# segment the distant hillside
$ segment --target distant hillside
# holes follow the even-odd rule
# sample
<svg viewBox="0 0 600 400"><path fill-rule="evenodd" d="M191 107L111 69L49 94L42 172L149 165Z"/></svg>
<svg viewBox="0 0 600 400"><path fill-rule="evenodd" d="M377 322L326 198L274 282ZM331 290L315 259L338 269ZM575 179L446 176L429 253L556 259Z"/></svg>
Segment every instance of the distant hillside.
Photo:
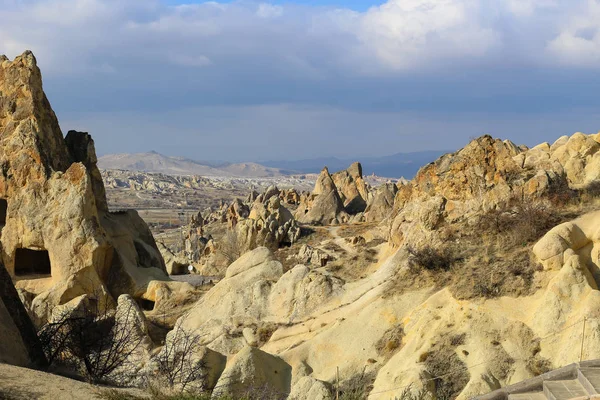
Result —
<svg viewBox="0 0 600 400"><path fill-rule="evenodd" d="M360 161L363 167L363 173L366 175L374 174L378 176L393 178L405 177L410 180L422 166L434 161L440 156L451 151L421 151L423 152L402 153L381 157L369 157L357 159L320 158L291 161L286 160L261 162L261 164L270 167L296 171L304 173L318 173L325 165L332 171L338 171L346 168L353 162Z"/></svg>
<svg viewBox="0 0 600 400"><path fill-rule="evenodd" d="M99 157L98 164L100 169L114 169L166 174L171 175L186 175L219 176L256 178L265 177L275 177L289 175L290 171L285 171L276 167L267 167L256 163L218 164L204 163L178 157L171 157L160 154L156 152L147 152L149 153L121 154L115 154Z"/></svg>

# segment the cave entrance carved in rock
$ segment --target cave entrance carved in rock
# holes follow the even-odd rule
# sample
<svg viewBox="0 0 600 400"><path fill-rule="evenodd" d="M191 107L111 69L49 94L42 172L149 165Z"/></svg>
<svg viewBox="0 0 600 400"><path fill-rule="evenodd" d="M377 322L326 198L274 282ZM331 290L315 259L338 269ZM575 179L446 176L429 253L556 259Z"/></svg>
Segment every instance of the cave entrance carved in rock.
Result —
<svg viewBox="0 0 600 400"><path fill-rule="evenodd" d="M15 257L15 268L14 266L15 275L19 277L30 276L51 276L51 264L48 251L44 250L36 250L24 248L20 248L16 250Z"/></svg>

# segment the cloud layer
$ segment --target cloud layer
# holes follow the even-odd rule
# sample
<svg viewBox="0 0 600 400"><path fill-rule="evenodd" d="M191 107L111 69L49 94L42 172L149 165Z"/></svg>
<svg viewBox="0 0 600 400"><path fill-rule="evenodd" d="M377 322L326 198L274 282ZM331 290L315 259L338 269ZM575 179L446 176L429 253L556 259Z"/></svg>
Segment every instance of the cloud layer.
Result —
<svg viewBox="0 0 600 400"><path fill-rule="evenodd" d="M12 57L27 49L33 50L44 73L47 91L60 114L73 121L78 114L128 112L142 119L146 115L183 109L219 107L255 111L264 105L317 108L341 118L345 112L370 113L415 112L430 118L448 113L490 115L490 124L498 119L496 113L556 113L595 107L600 59L600 0L392 0L360 12L347 8L247 1L215 2L169 5L158 0L0 0L0 52ZM264 145L269 127L267 118L264 127L254 126L251 133ZM392 121L382 119L380 128L370 118L371 129L390 132ZM180 115L187 127L199 117L192 115ZM305 126L324 133L326 129L311 122ZM131 138L144 137L132 125ZM342 139L344 132L329 132Z"/></svg>

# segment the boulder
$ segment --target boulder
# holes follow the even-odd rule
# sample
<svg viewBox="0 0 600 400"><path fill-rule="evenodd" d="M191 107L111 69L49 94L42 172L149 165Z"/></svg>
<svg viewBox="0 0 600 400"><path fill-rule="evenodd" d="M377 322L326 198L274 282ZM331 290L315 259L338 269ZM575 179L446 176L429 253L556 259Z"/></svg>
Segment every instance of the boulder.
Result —
<svg viewBox="0 0 600 400"><path fill-rule="evenodd" d="M300 379L293 386L289 396L288 396L287 400L303 400L307 399L316 400L333 400L332 389L328 383L307 376Z"/></svg>
<svg viewBox="0 0 600 400"><path fill-rule="evenodd" d="M224 396L243 397L249 394L255 394L262 393L266 399L274 394L280 397L288 395L291 389L292 369L290 365L278 357L264 352L254 347L248 346L242 349L228 364L220 378L213 393L212 398L217 399Z"/></svg>
<svg viewBox="0 0 600 400"><path fill-rule="evenodd" d="M242 336L230 340L231 336L230 332L240 326L260 325L268 312L269 306L268 297L272 286L283 274L282 264L276 260L270 250L264 247L260 247L245 254L228 267L224 278L220 281L198 301L188 313L178 320L176 326L188 332L202 332L202 344L209 345L213 349L224 354L234 354L246 343Z"/></svg>

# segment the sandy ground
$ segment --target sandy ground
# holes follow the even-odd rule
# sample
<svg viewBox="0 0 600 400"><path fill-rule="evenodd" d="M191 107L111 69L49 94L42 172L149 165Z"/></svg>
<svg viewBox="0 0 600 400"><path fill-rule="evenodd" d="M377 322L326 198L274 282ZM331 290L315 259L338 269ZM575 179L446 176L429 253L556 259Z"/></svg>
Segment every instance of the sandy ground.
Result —
<svg viewBox="0 0 600 400"><path fill-rule="evenodd" d="M58 400L67 399L78 400L101 399L98 394L103 388L64 377L43 372L4 364L0 364L0 400L28 400L37 399ZM134 395L138 395L143 396L144 394L138 390L124 389L119 389Z"/></svg>

